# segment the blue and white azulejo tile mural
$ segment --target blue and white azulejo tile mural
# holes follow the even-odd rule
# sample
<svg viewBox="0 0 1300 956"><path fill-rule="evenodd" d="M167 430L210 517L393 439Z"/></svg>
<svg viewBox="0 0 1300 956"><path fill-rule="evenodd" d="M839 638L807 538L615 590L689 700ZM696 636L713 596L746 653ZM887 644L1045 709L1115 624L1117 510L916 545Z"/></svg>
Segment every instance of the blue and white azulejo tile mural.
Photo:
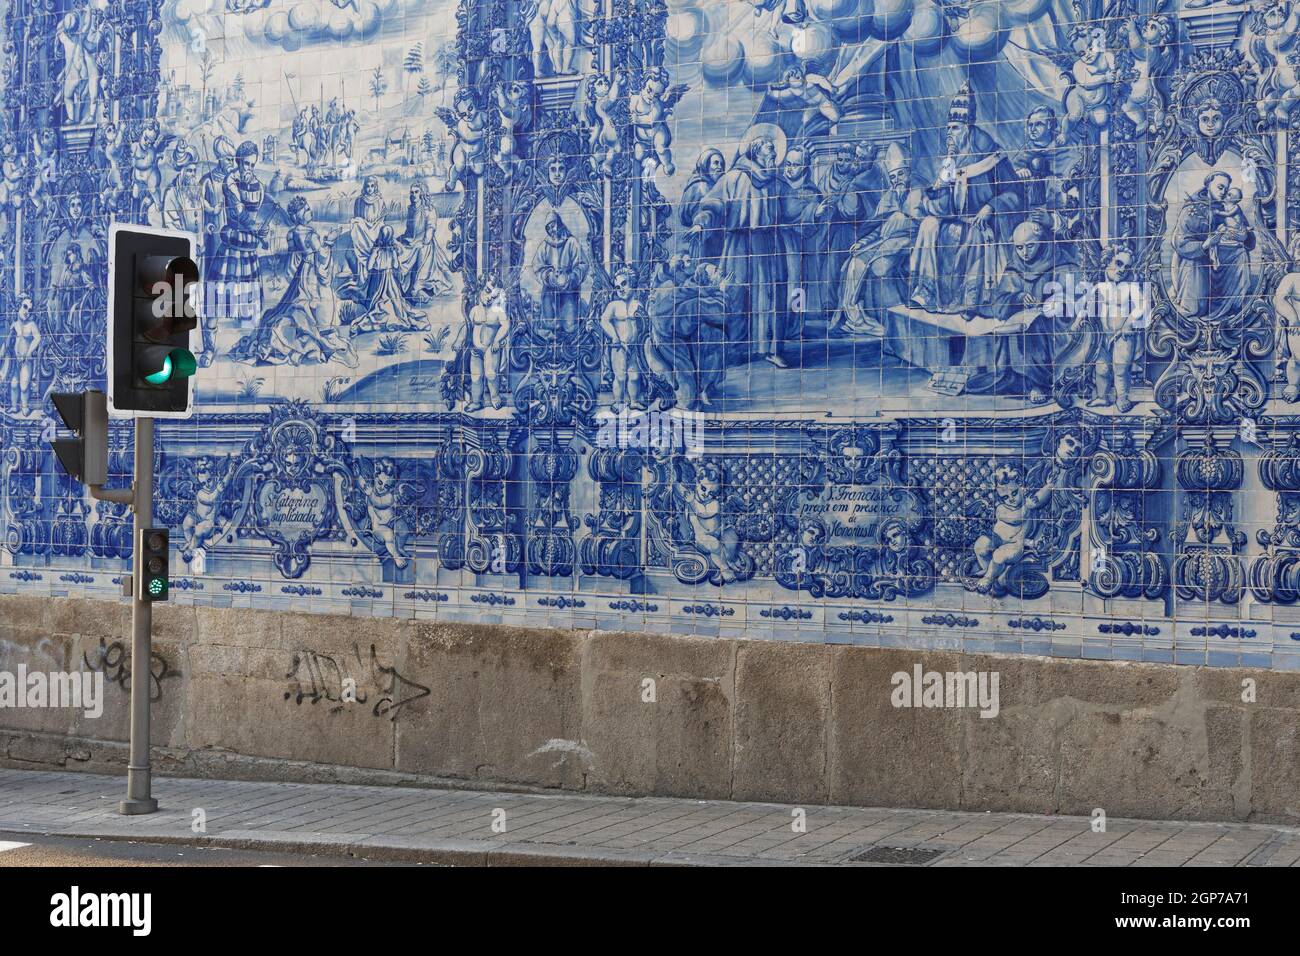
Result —
<svg viewBox="0 0 1300 956"><path fill-rule="evenodd" d="M158 426L158 518L173 528L175 599L206 604L1297 669L1300 661L1300 4L1292 0L45 0L3 0L0 137L1 518L4 589L114 595L130 551L129 514L67 480L48 451L50 393L103 385L106 233L113 220L186 229L199 238L205 290L195 418ZM129 472L131 435L125 423L113 431L112 470Z"/></svg>

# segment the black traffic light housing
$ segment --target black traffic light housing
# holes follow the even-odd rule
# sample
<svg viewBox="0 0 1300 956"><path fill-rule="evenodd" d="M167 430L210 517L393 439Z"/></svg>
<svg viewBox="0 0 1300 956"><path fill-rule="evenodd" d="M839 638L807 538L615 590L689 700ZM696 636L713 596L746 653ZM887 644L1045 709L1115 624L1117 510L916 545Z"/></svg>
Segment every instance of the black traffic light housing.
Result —
<svg viewBox="0 0 1300 956"><path fill-rule="evenodd" d="M140 600L148 602L166 601L169 595L169 559L168 530L164 528L143 528L140 532L140 536L136 546L140 549L139 580L137 587L137 596Z"/></svg>
<svg viewBox="0 0 1300 956"><path fill-rule="evenodd" d="M76 434L75 438L60 437L51 439L51 445L59 461L71 477L87 485L102 486L107 482L107 458L108 418L105 392L100 391L89 391L82 393L51 393L51 398L66 428Z"/></svg>
<svg viewBox="0 0 1300 956"><path fill-rule="evenodd" d="M136 412L154 417L189 417L192 401L192 379L196 364L190 345L190 332L197 328L198 269L194 260L195 238L185 233L114 223L110 230L108 331L108 409L115 413Z"/></svg>

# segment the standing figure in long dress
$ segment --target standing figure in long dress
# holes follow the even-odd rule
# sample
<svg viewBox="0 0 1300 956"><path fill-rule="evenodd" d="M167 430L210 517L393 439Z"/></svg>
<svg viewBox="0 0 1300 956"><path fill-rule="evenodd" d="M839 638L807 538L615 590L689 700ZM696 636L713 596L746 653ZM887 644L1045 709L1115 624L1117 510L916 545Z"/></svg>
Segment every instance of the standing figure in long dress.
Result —
<svg viewBox="0 0 1300 956"><path fill-rule="evenodd" d="M1183 316L1216 320L1237 312L1252 286L1251 252L1257 243L1254 230L1230 220L1225 214L1225 201L1232 186L1232 176L1226 172L1217 169L1206 176L1201 189L1186 197L1175 224L1171 268L1171 301Z"/></svg>
<svg viewBox="0 0 1300 956"><path fill-rule="evenodd" d="M224 183L235 168L235 146L225 135L218 135L213 139L212 148L214 164L199 180L201 226L199 238L200 252L203 257L204 279L214 279L217 264L216 250L220 232L224 224Z"/></svg>
<svg viewBox="0 0 1300 956"><path fill-rule="evenodd" d="M703 150L698 158L695 169L683 188L678 207L680 224L688 229L693 225L700 203L726 171L725 157L720 150L711 147ZM688 251L694 259L701 262L715 262L720 254L722 245L720 232L700 236L697 248Z"/></svg>
<svg viewBox="0 0 1300 956"><path fill-rule="evenodd" d="M383 222L383 201L377 177L371 176L363 180L362 190L354 204L354 213L351 222L350 232L355 260L354 268L358 284L364 284L367 280L366 270L371 251Z"/></svg>
<svg viewBox="0 0 1300 956"><path fill-rule="evenodd" d="M783 217L780 235L787 262L789 320L784 331L784 339L797 340L801 334L804 320L811 317L820 318L827 310L834 294L825 274L829 228L820 215L824 210L825 197L814 183L809 171L809 148L802 144L794 144L788 150L782 167Z"/></svg>
<svg viewBox="0 0 1300 956"><path fill-rule="evenodd" d="M438 243L437 236L439 221L437 213L424 187L417 183L411 186L405 231L399 240L409 253L403 288L408 298L418 305L425 305L435 297L449 293L454 288L449 258Z"/></svg>
<svg viewBox="0 0 1300 956"><path fill-rule="evenodd" d="M776 141L766 136L756 136L701 202L688 236L693 240L715 229L723 236L719 272L743 292L743 306L729 317L726 336L728 356L760 358L782 369L789 365L781 353L787 306L787 259L778 234L784 218L783 189L779 179Z"/></svg>
<svg viewBox="0 0 1300 956"><path fill-rule="evenodd" d="M197 156L190 147L178 144L173 154L173 165L176 170L176 176L162 194L161 215L165 227L198 235L201 228L201 203L197 161Z"/></svg>

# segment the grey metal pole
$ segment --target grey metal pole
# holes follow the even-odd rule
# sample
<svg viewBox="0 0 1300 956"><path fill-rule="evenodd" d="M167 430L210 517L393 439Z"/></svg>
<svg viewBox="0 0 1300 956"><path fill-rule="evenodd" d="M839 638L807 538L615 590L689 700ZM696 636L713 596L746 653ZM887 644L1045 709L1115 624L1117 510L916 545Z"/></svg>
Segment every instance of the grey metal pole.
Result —
<svg viewBox="0 0 1300 956"><path fill-rule="evenodd" d="M142 529L152 526L154 420L149 417L136 417L135 422L134 480L134 532L132 594L133 598L133 625L130 699L131 719L127 798L120 803L120 813L127 816L156 812L159 804L151 795L150 743L151 633L152 605L139 597L141 582L146 579L143 564Z"/></svg>

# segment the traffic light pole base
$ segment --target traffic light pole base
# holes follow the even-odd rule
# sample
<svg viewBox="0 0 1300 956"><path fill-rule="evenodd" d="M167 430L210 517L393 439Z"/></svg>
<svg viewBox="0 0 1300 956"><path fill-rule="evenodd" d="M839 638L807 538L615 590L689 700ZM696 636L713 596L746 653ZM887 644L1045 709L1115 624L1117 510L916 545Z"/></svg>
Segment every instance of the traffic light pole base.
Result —
<svg viewBox="0 0 1300 956"><path fill-rule="evenodd" d="M123 815L141 815L156 812L158 808L158 801L151 796L151 771L149 766L139 767L128 764L128 797L119 803L119 812Z"/></svg>

